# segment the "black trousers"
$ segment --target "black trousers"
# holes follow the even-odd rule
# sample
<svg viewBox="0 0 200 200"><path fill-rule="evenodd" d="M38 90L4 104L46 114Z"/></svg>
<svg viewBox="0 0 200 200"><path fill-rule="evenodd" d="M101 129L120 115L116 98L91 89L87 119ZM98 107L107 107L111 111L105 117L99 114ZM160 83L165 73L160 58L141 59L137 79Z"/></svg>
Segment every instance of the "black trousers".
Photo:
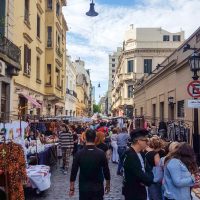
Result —
<svg viewBox="0 0 200 200"><path fill-rule="evenodd" d="M99 195L98 193L98 196L96 192L79 192L79 200L103 200L103 195Z"/></svg>

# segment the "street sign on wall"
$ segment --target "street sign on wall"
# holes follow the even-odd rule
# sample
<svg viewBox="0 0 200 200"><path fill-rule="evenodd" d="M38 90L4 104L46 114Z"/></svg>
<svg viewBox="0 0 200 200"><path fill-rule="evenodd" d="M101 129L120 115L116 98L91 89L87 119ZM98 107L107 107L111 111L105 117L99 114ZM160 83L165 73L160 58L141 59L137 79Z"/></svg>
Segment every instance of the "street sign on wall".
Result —
<svg viewBox="0 0 200 200"><path fill-rule="evenodd" d="M191 108L200 108L200 100L196 99L194 100L188 100L188 107Z"/></svg>
<svg viewBox="0 0 200 200"><path fill-rule="evenodd" d="M192 97L195 98L199 98L200 96L200 81L196 80L191 82L190 82L187 87L188 94Z"/></svg>

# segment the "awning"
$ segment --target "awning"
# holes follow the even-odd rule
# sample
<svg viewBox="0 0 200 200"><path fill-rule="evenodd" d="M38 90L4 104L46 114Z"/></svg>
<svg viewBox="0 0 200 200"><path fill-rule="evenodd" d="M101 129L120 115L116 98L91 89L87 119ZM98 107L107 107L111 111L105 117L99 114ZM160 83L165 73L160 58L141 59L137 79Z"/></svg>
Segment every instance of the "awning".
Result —
<svg viewBox="0 0 200 200"><path fill-rule="evenodd" d="M37 100L30 96L26 94L22 93L19 93L26 98L29 102L37 108L41 108L43 106L37 102Z"/></svg>

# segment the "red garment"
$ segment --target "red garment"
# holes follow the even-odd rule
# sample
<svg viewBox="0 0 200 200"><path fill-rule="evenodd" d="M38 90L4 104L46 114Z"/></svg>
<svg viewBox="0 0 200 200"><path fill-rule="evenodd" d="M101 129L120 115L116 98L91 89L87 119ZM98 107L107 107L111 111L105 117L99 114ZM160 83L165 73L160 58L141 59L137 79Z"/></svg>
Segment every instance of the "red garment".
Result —
<svg viewBox="0 0 200 200"><path fill-rule="evenodd" d="M24 156L24 152L21 146L12 142L7 143L9 144L0 144L0 169L5 172L7 172L8 190L9 200L22 200L26 199L24 197L23 184L27 179L26 169L26 165Z"/></svg>
<svg viewBox="0 0 200 200"><path fill-rule="evenodd" d="M108 133L108 128L105 126L103 126L97 129L98 132Z"/></svg>

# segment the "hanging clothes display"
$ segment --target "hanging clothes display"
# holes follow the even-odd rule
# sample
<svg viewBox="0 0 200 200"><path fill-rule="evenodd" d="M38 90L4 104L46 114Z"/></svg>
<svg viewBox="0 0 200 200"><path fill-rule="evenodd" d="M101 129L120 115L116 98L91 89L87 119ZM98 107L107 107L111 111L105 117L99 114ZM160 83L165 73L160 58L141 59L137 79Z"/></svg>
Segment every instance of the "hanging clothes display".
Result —
<svg viewBox="0 0 200 200"><path fill-rule="evenodd" d="M4 172L7 182L8 199L11 200L22 200L26 199L24 197L23 184L26 182L27 178L26 170L26 166L23 148L20 145L13 142L7 142L9 143L4 143L0 144L0 169Z"/></svg>

